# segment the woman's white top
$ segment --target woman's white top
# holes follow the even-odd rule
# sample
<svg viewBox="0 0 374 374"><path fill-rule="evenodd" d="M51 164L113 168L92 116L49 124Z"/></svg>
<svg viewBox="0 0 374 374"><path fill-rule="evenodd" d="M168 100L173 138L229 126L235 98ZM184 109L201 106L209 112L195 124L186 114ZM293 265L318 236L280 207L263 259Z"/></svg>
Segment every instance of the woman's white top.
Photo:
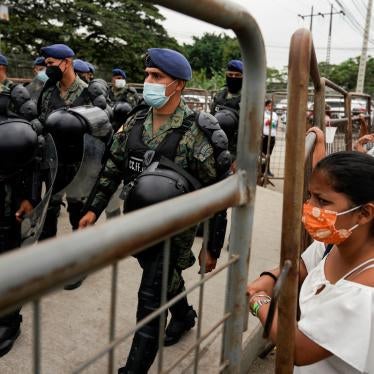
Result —
<svg viewBox="0 0 374 374"><path fill-rule="evenodd" d="M345 279L354 271L363 266L360 270L374 267L374 258L368 261L352 270L333 285L325 277L324 268L326 257L322 259L325 249L324 243L314 241L302 255L308 274L302 285L299 300L301 315L298 327L302 333L322 347L331 352L332 356L311 365L295 367L294 373L301 374L340 374L367 373L374 374L374 288L356 283ZM317 294L315 294L321 287L325 287Z"/></svg>

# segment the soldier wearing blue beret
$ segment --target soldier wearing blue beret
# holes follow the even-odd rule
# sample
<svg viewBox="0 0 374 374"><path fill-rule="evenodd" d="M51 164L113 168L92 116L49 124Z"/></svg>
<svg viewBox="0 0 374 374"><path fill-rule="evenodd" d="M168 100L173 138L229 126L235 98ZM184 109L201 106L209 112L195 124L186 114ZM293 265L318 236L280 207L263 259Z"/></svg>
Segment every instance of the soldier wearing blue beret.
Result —
<svg viewBox="0 0 374 374"><path fill-rule="evenodd" d="M73 65L75 73L85 82L88 83L90 80L90 69L87 63L84 61L80 59L76 59L73 61Z"/></svg>
<svg viewBox="0 0 374 374"><path fill-rule="evenodd" d="M236 155L236 150L239 120L239 116L241 96L241 92L243 77L243 64L241 60L230 60L227 65L226 74L226 86L218 92L214 97L210 108L211 114L216 116L227 135L229 140L229 149L234 159ZM223 112L218 114L221 110Z"/></svg>
<svg viewBox="0 0 374 374"><path fill-rule="evenodd" d="M8 61L6 57L4 55L0 54L0 93L3 92L9 92L13 84L14 83L7 78L7 73Z"/></svg>
<svg viewBox="0 0 374 374"><path fill-rule="evenodd" d="M89 89L88 84L81 79L75 71L73 62L74 52L71 48L63 44L55 44L41 48L41 55L45 57L46 69L46 73L49 78L45 84L38 100L38 110L40 122L44 125L52 112L61 108L74 107L86 105L95 105L95 98ZM57 146L59 162L57 176L44 225L40 238L42 240L55 236L57 232L57 224L62 202L62 194L58 193L72 180L79 169L83 151L83 139L72 139L70 135L63 141L57 138L54 139ZM72 198L68 195L66 198L68 205L67 209L71 225L73 230L77 229L83 206L83 202L79 200ZM87 64L78 59L78 70L90 71ZM77 282L76 285L68 285L65 289L73 289L81 283ZM104 92L107 95L108 88L106 86ZM99 89L103 84L99 84Z"/></svg>
<svg viewBox="0 0 374 374"><path fill-rule="evenodd" d="M39 72L45 72L46 68L45 59L43 56L39 56L34 60L33 67L33 74L34 76L38 75Z"/></svg>
<svg viewBox="0 0 374 374"><path fill-rule="evenodd" d="M126 72L119 68L113 68L112 71L111 87L110 96L111 101L115 104L118 103L128 103L132 108L138 105L140 100L139 96L134 88L128 86L126 81L127 77Z"/></svg>
<svg viewBox="0 0 374 374"><path fill-rule="evenodd" d="M227 139L215 118L207 113L196 113L189 108L182 96L186 83L192 76L191 66L186 58L180 53L174 50L159 48L151 48L145 56L145 76L143 96L146 105L138 105L124 125L122 132L117 133L96 194L87 213L80 221L81 228L94 223L105 208L120 182L123 181L124 212L131 211L191 190L187 186L190 182L193 189L216 182L228 171L231 161L227 146ZM144 318L160 305L162 277L163 257L162 245L158 244L136 256L142 271L142 278L138 292L137 321ZM153 362L158 350L158 338L160 319L156 318L135 333L129 355L125 367L120 368L118 373L147 373ZM184 290L183 270L193 265L195 258L191 250L196 228L191 228L171 239L171 248L170 275L168 282L168 299L176 296ZM184 297L170 308L171 319L165 331L165 346L177 343L182 336L195 325L196 312ZM208 244L208 254L199 256L199 261L205 261L207 273L214 269L222 247L226 225L225 217L219 217L210 234ZM170 173L185 178L183 183L185 187L176 190L175 183L170 178ZM159 165L156 172L148 178L148 174L155 164ZM213 141L216 137L222 139L222 149ZM164 180L170 180L166 185L161 186ZM152 162L152 167L146 168Z"/></svg>
<svg viewBox="0 0 374 374"><path fill-rule="evenodd" d="M85 61L87 64L89 68L88 81L90 81L94 79L94 75L96 70L94 65L87 61Z"/></svg>

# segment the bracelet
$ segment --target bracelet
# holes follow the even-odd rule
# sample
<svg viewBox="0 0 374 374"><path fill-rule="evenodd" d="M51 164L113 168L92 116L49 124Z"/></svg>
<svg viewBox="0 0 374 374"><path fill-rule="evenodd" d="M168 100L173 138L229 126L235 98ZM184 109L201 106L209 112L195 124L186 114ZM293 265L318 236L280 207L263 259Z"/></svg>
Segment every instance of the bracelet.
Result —
<svg viewBox="0 0 374 374"><path fill-rule="evenodd" d="M268 271L265 271L261 273L260 276L261 277L266 275L271 277L274 281L275 282L277 282L278 278L272 273Z"/></svg>
<svg viewBox="0 0 374 374"><path fill-rule="evenodd" d="M265 305L271 302L271 298L269 297L267 298L259 299L259 300L254 302L251 307L251 314L256 317L258 317L258 314L260 309L262 305ZM259 296L261 295L256 295Z"/></svg>

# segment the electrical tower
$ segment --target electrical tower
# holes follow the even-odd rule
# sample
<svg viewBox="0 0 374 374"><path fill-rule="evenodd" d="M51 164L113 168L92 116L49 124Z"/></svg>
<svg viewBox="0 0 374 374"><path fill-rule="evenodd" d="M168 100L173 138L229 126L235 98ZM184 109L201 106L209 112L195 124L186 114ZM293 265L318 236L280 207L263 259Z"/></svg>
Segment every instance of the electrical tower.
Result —
<svg viewBox="0 0 374 374"><path fill-rule="evenodd" d="M329 13L317 13L323 17L326 15L330 15L329 30L327 47L326 62L326 70L325 74L329 73L327 71L330 64L331 50L331 46L332 28L332 24L333 16L339 14L345 15L345 14L343 10L336 12L333 11L333 6L331 3L331 8Z"/></svg>
<svg viewBox="0 0 374 374"><path fill-rule="evenodd" d="M368 3L366 19L364 34L362 49L360 60L357 82L356 91L360 93L362 93L364 88L365 74L367 58L368 42L371 17L372 7L373 0L368 0Z"/></svg>

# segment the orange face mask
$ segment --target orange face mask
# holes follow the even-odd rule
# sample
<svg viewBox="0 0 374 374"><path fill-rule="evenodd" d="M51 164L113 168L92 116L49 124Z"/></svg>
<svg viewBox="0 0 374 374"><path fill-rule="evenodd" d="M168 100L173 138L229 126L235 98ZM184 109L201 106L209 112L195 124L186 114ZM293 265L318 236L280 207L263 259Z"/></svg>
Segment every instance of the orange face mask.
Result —
<svg viewBox="0 0 374 374"><path fill-rule="evenodd" d="M340 213L316 207L306 202L303 207L303 214L302 221L306 230L311 236L315 240L329 244L340 244L350 236L352 232L358 225L358 224L349 229L337 229L335 226L337 216L346 214L355 210L361 207L361 205Z"/></svg>

